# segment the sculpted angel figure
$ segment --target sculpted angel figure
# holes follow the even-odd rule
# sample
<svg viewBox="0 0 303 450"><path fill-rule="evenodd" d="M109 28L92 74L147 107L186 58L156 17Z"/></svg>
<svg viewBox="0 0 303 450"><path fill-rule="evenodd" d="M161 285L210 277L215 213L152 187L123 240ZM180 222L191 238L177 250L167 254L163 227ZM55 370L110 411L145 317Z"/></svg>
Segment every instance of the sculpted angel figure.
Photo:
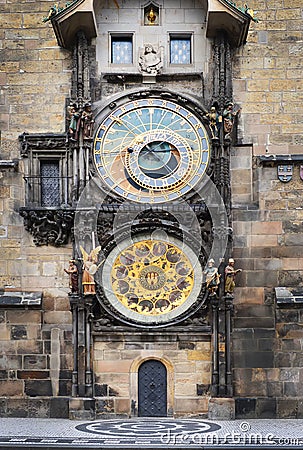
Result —
<svg viewBox="0 0 303 450"><path fill-rule="evenodd" d="M98 256L101 249L101 245L91 250L89 255L81 245L80 248L83 259L83 268L82 266L83 272L82 277L83 295L93 295L96 293L95 286L94 276L97 271L99 267L97 264L98 260Z"/></svg>

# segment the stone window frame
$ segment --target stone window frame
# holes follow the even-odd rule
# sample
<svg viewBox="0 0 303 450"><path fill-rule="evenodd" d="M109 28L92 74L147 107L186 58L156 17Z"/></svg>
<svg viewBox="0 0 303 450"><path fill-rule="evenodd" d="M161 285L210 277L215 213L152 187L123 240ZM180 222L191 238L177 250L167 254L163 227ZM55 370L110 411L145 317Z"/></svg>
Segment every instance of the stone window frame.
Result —
<svg viewBox="0 0 303 450"><path fill-rule="evenodd" d="M30 208L39 208L43 207L41 192L41 163L46 162L58 162L59 168L59 205L47 206L46 209L53 208L57 209L58 207L71 205L72 181L72 165L71 156L66 145L66 136L62 135L49 134L43 135L29 135L23 134L18 138L22 141L21 148L21 153L24 163L24 173L23 177L25 182L25 207Z"/></svg>
<svg viewBox="0 0 303 450"><path fill-rule="evenodd" d="M168 63L170 67L179 67L183 65L188 67L193 65L194 63L194 53L193 49L194 45L194 33L192 32L183 32L177 31L179 32L168 32ZM173 63L172 60L171 44L173 40L186 40L190 42L190 62L188 63Z"/></svg>
<svg viewBox="0 0 303 450"><path fill-rule="evenodd" d="M130 67L134 65L135 63L135 41L134 43L135 37L135 33L131 31L129 32L114 32L110 31L108 34L109 54L109 65L116 67L123 66ZM120 39L121 39L121 43L124 40L130 42L131 42L132 48L132 60L130 63L120 62L122 63L114 62L113 59L113 41Z"/></svg>

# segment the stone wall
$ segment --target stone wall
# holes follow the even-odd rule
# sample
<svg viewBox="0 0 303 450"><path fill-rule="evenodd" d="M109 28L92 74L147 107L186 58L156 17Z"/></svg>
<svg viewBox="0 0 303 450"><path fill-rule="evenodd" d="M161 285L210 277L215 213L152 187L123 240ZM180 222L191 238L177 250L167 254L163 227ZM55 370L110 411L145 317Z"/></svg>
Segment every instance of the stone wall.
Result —
<svg viewBox="0 0 303 450"><path fill-rule="evenodd" d="M42 307L8 307L0 310L0 344L1 348L0 367L0 416L27 417L68 417L68 398L71 394L71 373L73 365L72 358L73 352L71 338L71 315L67 298L61 298L56 291L46 291L42 303Z"/></svg>
<svg viewBox="0 0 303 450"><path fill-rule="evenodd" d="M303 182L299 176L299 163L294 163L293 178L289 183L282 183L277 177L277 164L261 164L257 155L302 154L302 119L303 109L300 93L302 82L300 74L303 61L302 2L298 0L271 1L251 1L248 5L256 11L259 22L252 25L247 43L235 57L234 72L235 79L234 90L235 100L243 106L240 122L239 138L243 145L234 148L232 158L233 221L234 235L233 255L236 260L236 266L243 268L243 272L238 278L238 287L236 292L233 337L233 362L237 417L302 417L302 391L300 387L303 365L298 355L302 340L302 318L300 310L282 310L277 308L274 293L274 286L302 286L302 196Z"/></svg>
<svg viewBox="0 0 303 450"><path fill-rule="evenodd" d="M155 359L161 361L167 369L168 385L168 414L176 416L188 416L190 411L193 416L208 413L209 390L211 381L211 345L210 336L192 335L189 332L187 336L174 334L158 333L154 336L150 334L141 334L117 335L113 333L103 333L95 337L94 350L94 362L96 409L97 417L109 417L114 415L127 416L132 414L137 415L138 379L138 367L144 360Z"/></svg>
<svg viewBox="0 0 303 450"><path fill-rule="evenodd" d="M259 21L251 25L246 45L235 55L234 72L235 81L234 86L235 100L242 105L242 117L243 135L245 142L254 142L254 155L267 153L271 154L302 153L302 118L303 108L300 93L302 86L301 68L303 63L302 30L302 2L298 0L287 0L263 1L253 0L249 2L249 7L255 10Z"/></svg>
<svg viewBox="0 0 303 450"><path fill-rule="evenodd" d="M25 230L19 211L20 206L24 206L23 162L19 161L18 169L0 169L0 288L15 291L43 292L42 309L22 306L1 308L0 338L2 354L0 361L0 388L1 416L38 417L68 417L68 398L71 388L72 349L71 344L71 316L67 294L68 290L68 277L63 271L71 254L71 248L34 247L31 235ZM70 53L58 47L51 24L42 22L53 2L14 2L2 1L0 8L0 128L1 132L0 160L20 159L19 133L27 132L32 133L63 132L65 128L65 99L69 96L71 75L70 66L71 62Z"/></svg>

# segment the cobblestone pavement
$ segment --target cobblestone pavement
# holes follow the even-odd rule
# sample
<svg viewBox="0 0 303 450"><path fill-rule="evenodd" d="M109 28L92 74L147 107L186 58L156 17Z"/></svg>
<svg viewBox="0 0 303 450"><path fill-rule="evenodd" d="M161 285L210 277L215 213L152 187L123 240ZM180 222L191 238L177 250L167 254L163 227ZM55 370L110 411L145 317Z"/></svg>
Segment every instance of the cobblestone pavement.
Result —
<svg viewBox="0 0 303 450"><path fill-rule="evenodd" d="M150 449L176 448L225 449L244 448L257 449L262 448L275 449L279 448L288 449L298 449L303 448L303 420L299 419L287 420L255 420L216 421L205 419L186 419L182 420L165 418L153 419L149 418L121 420L73 421L61 419L48 419L0 418L0 448L45 449L74 448L87 449Z"/></svg>

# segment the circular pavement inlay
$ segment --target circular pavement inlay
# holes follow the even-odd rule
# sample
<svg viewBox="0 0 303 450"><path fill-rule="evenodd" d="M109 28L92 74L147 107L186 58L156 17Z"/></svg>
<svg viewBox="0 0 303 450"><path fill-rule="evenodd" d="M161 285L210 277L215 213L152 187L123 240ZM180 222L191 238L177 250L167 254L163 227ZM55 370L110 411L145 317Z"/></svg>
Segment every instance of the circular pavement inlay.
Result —
<svg viewBox="0 0 303 450"><path fill-rule="evenodd" d="M77 430L85 432L123 438L124 437L141 437L150 438L161 437L164 433L177 434L210 433L218 430L222 427L217 424L205 421L193 420L180 420L176 421L163 419L163 420L152 419L148 419L128 420L127 421L115 420L107 420L95 422L89 422L76 426Z"/></svg>

